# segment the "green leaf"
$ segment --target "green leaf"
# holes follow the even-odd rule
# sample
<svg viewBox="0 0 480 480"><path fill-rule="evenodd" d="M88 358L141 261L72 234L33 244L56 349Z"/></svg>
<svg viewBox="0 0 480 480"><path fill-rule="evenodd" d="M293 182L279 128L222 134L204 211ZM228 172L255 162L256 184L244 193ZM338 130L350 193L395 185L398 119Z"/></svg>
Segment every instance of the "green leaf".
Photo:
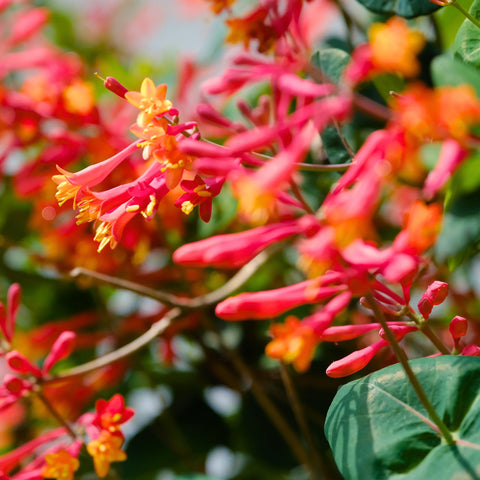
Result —
<svg viewBox="0 0 480 480"><path fill-rule="evenodd" d="M389 14L393 14L407 18L411 18L432 13L436 10L440 8L440 6L434 4L428 0L356 0L368 9L376 13Z"/></svg>
<svg viewBox="0 0 480 480"><path fill-rule="evenodd" d="M325 431L338 467L346 480L421 480L425 479L446 480L478 480L480 476L480 368L480 357L442 356L414 360L410 363L434 408L457 440L457 444L453 447L446 444L428 423L428 415L418 399L399 364L388 367L358 380L349 383L340 388L327 414Z"/></svg>
<svg viewBox="0 0 480 480"><path fill-rule="evenodd" d="M330 79L335 83L339 82L342 73L350 59L350 55L343 50L336 48L327 48L319 51L314 54L311 59L313 64L320 68L321 71Z"/></svg>
<svg viewBox="0 0 480 480"><path fill-rule="evenodd" d="M453 44L458 30L465 19L465 16L456 8L443 8L436 13L435 17L438 27L438 31L442 45L444 46L444 50ZM464 9L468 10L473 2L473 0L463 0L461 4Z"/></svg>
<svg viewBox="0 0 480 480"><path fill-rule="evenodd" d="M454 43L454 49L455 55L459 56L464 62L474 65L476 68L480 68L480 29L469 20L465 19L458 31ZM474 18L480 18L480 0L475 0L470 9L469 12Z"/></svg>
<svg viewBox="0 0 480 480"><path fill-rule="evenodd" d="M475 249L480 239L480 217L479 213L480 197L480 189L471 193L454 197L444 215L441 231L434 248L435 257L438 262L442 263L454 257L458 257L452 266L456 267L465 257L469 256L469 250Z"/></svg>
<svg viewBox="0 0 480 480"><path fill-rule="evenodd" d="M435 86L443 86L447 85L456 86L467 83L469 83L476 91L477 96L480 97L480 77L477 70L470 65L465 63L459 59L453 57L448 54L443 54L434 59L431 64L431 69L432 79Z"/></svg>

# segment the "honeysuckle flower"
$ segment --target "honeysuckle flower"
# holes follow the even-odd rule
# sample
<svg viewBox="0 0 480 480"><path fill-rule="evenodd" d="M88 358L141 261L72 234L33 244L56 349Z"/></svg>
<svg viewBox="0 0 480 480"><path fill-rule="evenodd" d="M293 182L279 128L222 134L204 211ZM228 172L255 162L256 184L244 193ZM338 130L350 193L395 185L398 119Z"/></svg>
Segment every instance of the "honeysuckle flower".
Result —
<svg viewBox="0 0 480 480"><path fill-rule="evenodd" d="M57 452L45 455L45 460L46 464L41 471L44 478L49 478L59 480L73 480L74 476L74 472L78 470L80 465L79 459L72 456L67 450L62 449Z"/></svg>
<svg viewBox="0 0 480 480"><path fill-rule="evenodd" d="M14 333L15 325L15 319L20 305L21 291L20 284L14 283L9 287L7 295L7 300L6 309L2 303L0 303L0 329L8 342L11 342Z"/></svg>
<svg viewBox="0 0 480 480"><path fill-rule="evenodd" d="M243 43L244 48L248 49L251 41L255 39L258 43L257 48L259 52L264 53L268 51L272 48L277 37L275 29L271 26L265 23L269 14L269 10L261 6L251 12L246 16L242 18L233 18L226 20L226 25L230 29L225 41L232 43Z"/></svg>
<svg viewBox="0 0 480 480"><path fill-rule="evenodd" d="M454 339L456 340L466 335L468 327L468 322L466 318L459 316L455 316L451 321L449 325L449 331Z"/></svg>
<svg viewBox="0 0 480 480"><path fill-rule="evenodd" d="M345 291L347 288L344 284L331 286L328 284L334 282L338 277L336 273L332 273L316 279L304 281L293 285L273 290L248 293L243 293L233 297L230 297L218 304L215 310L216 315L222 319L231 321L249 319L265 319L275 317L293 308L303 304L312 304Z"/></svg>
<svg viewBox="0 0 480 480"><path fill-rule="evenodd" d="M206 0L207 2L211 4L210 7L213 13L218 14L228 9L234 4L235 0Z"/></svg>
<svg viewBox="0 0 480 480"><path fill-rule="evenodd" d="M435 195L445 184L451 177L455 171L467 156L468 152L458 141L451 139L446 139L443 143L438 161L435 167L428 175L425 181L423 189L424 197L428 200L432 199Z"/></svg>
<svg viewBox="0 0 480 480"><path fill-rule="evenodd" d="M468 322L466 318L459 316L455 316L451 321L448 328L454 342L454 353L458 353L460 351L460 347L461 339L466 335L468 327ZM477 352L473 345L465 347L462 351L462 355L470 355L477 356Z"/></svg>
<svg viewBox="0 0 480 480"><path fill-rule="evenodd" d="M143 81L141 85L140 91L129 91L123 95L132 105L140 109L141 111L137 118L137 122L140 127L145 127L156 117L162 116L168 113L178 114L178 112L174 109L171 101L166 99L167 85L163 84L156 86L151 79L147 77Z"/></svg>
<svg viewBox="0 0 480 480"><path fill-rule="evenodd" d="M52 179L58 185L56 196L60 206L73 197L75 208L79 194L81 200L81 194L82 190L98 185L101 182L130 155L136 151L138 142L134 142L120 152L106 160L85 168L79 172L73 173L67 171L57 166L57 168L61 174L53 176Z"/></svg>
<svg viewBox="0 0 480 480"><path fill-rule="evenodd" d="M312 235L319 227L318 222L313 216L307 215L299 219L286 221L252 229L244 232L214 236L194 243L184 245L174 252L173 259L176 263L192 266L213 266L217 268L235 268L245 264L270 244L280 241L293 235L300 234Z"/></svg>
<svg viewBox="0 0 480 480"><path fill-rule="evenodd" d="M60 438L65 436L67 432L65 427L61 427L42 434L12 451L0 456L0 471L8 474L21 464L23 461L38 449L55 441L58 441Z"/></svg>
<svg viewBox="0 0 480 480"><path fill-rule="evenodd" d="M11 350L13 351L8 352L5 357L8 365L14 372L27 375L32 375L36 377L42 377L42 371L22 354L16 350Z"/></svg>
<svg viewBox="0 0 480 480"><path fill-rule="evenodd" d="M380 340L360 350L355 351L340 360L332 362L332 364L327 368L326 373L329 377L336 378L340 378L351 375L364 368L373 358L380 349L388 345L388 341L384 340Z"/></svg>
<svg viewBox="0 0 480 480"><path fill-rule="evenodd" d="M57 362L68 357L71 353L74 347L74 343L76 339L76 334L71 331L63 331L59 336L54 343L50 351L43 364L42 369L42 374L46 375Z"/></svg>
<svg viewBox="0 0 480 480"><path fill-rule="evenodd" d="M224 178L208 178L204 180L197 174L193 180L184 180L179 184L184 192L175 202L175 205L181 209L186 215L190 214L195 206L199 205L199 212L201 219L205 222L209 222L211 217L212 203L212 198L219 194L225 180Z"/></svg>
<svg viewBox="0 0 480 480"><path fill-rule="evenodd" d="M352 58L344 73L344 77L347 82L354 85L369 78L370 76L385 73L392 73L407 77L413 77L420 71L420 65L417 56L425 45L425 38L421 32L411 30L405 20L399 17L392 17L384 23L373 23L368 32L369 43L357 47L352 54Z"/></svg>
<svg viewBox="0 0 480 480"><path fill-rule="evenodd" d="M442 207L437 203L426 204L420 200L413 203L406 214L403 229L396 237L393 244L393 249L397 251L410 252L417 254L422 254L432 246L440 232L442 216Z"/></svg>
<svg viewBox="0 0 480 480"><path fill-rule="evenodd" d="M87 448L88 453L93 457L95 472L101 478L106 477L109 471L111 463L116 462L125 461L127 457L126 453L121 448L123 441L123 437L121 436L112 434L106 430L102 430L97 438L88 443Z"/></svg>
<svg viewBox="0 0 480 480"><path fill-rule="evenodd" d="M102 399L97 400L95 405L96 415L92 423L102 429L107 430L111 433L120 432L120 425L128 421L134 414L134 409L125 406L125 402L123 396L119 394L115 394L109 401Z"/></svg>
<svg viewBox="0 0 480 480"><path fill-rule="evenodd" d="M417 55L423 48L426 42L424 35L420 32L411 30L405 20L400 17L392 17L384 23L374 23L369 30L369 43L371 47L372 55L372 61L374 68L380 71L392 73L396 73L409 77L415 76L420 71L420 64L417 59Z"/></svg>
<svg viewBox="0 0 480 480"><path fill-rule="evenodd" d="M319 341L312 329L304 324L294 316L288 316L283 324L273 324L268 331L273 338L266 347L265 352L267 356L282 361L287 364L292 363L295 369L299 372L305 372L309 368L314 355L315 349Z"/></svg>
<svg viewBox="0 0 480 480"><path fill-rule="evenodd" d="M417 83L410 86L402 94L392 98L391 105L394 111L393 123L397 125L418 141L440 141L451 138L456 140L464 145L472 127L480 123L480 101L476 96L475 90L468 84L456 86L442 86L430 89L421 84Z"/></svg>
<svg viewBox="0 0 480 480"><path fill-rule="evenodd" d="M417 305L419 311L426 320L430 315L434 305L438 305L442 303L446 298L448 294L449 287L447 283L439 281L435 281L430 284L425 292L422 296Z"/></svg>

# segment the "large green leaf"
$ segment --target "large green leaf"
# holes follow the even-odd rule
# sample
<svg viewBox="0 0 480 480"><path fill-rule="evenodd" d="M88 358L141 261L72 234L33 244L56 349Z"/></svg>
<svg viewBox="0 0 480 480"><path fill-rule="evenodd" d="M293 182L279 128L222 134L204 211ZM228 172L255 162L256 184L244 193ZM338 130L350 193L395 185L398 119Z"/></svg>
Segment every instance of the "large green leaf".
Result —
<svg viewBox="0 0 480 480"><path fill-rule="evenodd" d="M480 217L479 213L480 197L480 189L471 193L460 195L456 195L450 203L444 215L441 231L434 248L435 258L441 263L456 257L455 267L466 257L468 252L474 250L480 241Z"/></svg>
<svg viewBox="0 0 480 480"><path fill-rule="evenodd" d="M463 62L459 59L455 58L448 54L442 54L434 59L431 64L431 72L433 81L436 86L446 86L444 85L457 86L463 84L468 83L475 88L477 96L480 97L480 77L477 70L470 65Z"/></svg>
<svg viewBox="0 0 480 480"><path fill-rule="evenodd" d="M440 7L436 5L428 0L356 0L360 3L373 12L387 14L393 14L407 18L411 18L432 13Z"/></svg>
<svg viewBox="0 0 480 480"><path fill-rule="evenodd" d="M467 18L461 26L457 33L454 43L454 48L455 54L461 58L464 62L472 64L477 68L480 68L480 29L469 20ZM470 14L477 19L480 18L480 0L475 0L470 9Z"/></svg>
<svg viewBox="0 0 480 480"><path fill-rule="evenodd" d="M443 356L413 360L409 362L437 412L457 440L457 444L453 447L446 444L429 424L428 415L418 399L399 364L388 367L365 377L347 384L340 388L327 414L325 430L337 464L346 480L384 479L395 480L479 480L480 474L480 357Z"/></svg>

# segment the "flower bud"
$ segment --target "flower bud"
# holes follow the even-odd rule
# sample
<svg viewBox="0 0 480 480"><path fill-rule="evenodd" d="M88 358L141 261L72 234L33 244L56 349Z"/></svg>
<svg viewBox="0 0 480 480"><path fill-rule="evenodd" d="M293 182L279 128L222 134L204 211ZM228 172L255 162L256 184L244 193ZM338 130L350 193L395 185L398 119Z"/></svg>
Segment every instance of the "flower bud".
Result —
<svg viewBox="0 0 480 480"><path fill-rule="evenodd" d="M439 305L444 301L448 294L448 284L444 282L439 281L435 281L431 284L430 284L418 303L418 310L426 320L430 315L434 305Z"/></svg>
<svg viewBox="0 0 480 480"><path fill-rule="evenodd" d="M449 331L455 341L466 335L467 330L468 326L468 322L466 318L459 316L455 316L450 323L449 327Z"/></svg>

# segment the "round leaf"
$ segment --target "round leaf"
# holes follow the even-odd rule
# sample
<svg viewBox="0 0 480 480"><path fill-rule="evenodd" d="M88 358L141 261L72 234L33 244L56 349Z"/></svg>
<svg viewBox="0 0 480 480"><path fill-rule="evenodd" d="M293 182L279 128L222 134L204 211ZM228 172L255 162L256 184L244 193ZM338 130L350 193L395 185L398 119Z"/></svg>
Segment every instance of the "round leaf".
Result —
<svg viewBox="0 0 480 480"><path fill-rule="evenodd" d="M474 480L480 478L480 381L480 357L442 356L414 360L410 363L434 408L457 440L457 444L453 447L446 444L435 431L426 411L418 399L399 364L388 367L365 377L347 384L340 388L327 414L325 431L337 464L346 480L366 479L413 480L434 478L438 480Z"/></svg>
<svg viewBox="0 0 480 480"><path fill-rule="evenodd" d="M368 9L376 13L393 14L407 18L411 18L432 13L441 7L427 0L414 0L416 1L408 0L357 0Z"/></svg>
<svg viewBox="0 0 480 480"><path fill-rule="evenodd" d="M474 65L477 69L480 68L480 29L469 20L467 18L458 30L454 43L454 48L455 54L461 58L465 62ZM480 12L480 0L475 0L470 9L469 12L474 18L479 18Z"/></svg>

